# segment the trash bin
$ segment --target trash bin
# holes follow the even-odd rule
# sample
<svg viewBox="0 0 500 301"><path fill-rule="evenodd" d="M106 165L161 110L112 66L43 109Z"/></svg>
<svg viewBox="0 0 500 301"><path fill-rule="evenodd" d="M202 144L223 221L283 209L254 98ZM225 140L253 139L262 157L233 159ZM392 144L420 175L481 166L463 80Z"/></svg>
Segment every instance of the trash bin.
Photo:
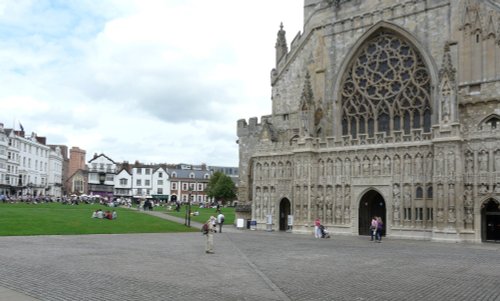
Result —
<svg viewBox="0 0 500 301"><path fill-rule="evenodd" d="M250 230L256 230L257 221L255 220L251 220L250 223Z"/></svg>
<svg viewBox="0 0 500 301"><path fill-rule="evenodd" d="M250 229L251 225L251 220L249 219L247 219L246 224L246 228L249 229Z"/></svg>

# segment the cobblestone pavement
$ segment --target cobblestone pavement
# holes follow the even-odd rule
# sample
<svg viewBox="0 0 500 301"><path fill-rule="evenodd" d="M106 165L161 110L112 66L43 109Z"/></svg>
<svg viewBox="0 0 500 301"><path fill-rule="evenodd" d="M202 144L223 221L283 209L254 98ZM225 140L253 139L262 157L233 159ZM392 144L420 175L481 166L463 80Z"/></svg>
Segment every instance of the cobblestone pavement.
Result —
<svg viewBox="0 0 500 301"><path fill-rule="evenodd" d="M215 254L204 254L204 237L198 233L107 235L4 237L0 237L0 300L18 301L33 300L299 300L500 300L500 244L469 245L400 240L386 240L381 243L373 243L364 237L337 236L330 239L316 239L312 236L278 232L239 230L226 226L224 233L215 233Z"/></svg>

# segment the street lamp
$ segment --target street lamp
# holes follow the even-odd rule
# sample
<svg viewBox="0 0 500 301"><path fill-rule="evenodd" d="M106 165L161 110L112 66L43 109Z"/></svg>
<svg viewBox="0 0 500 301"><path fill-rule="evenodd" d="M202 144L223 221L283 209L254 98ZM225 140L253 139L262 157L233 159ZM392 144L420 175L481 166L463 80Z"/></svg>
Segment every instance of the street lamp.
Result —
<svg viewBox="0 0 500 301"><path fill-rule="evenodd" d="M189 227L190 227L190 223L191 217L190 219L191 213L191 198L192 188L190 185L188 191L189 191L188 196L188 203L186 208L186 212L185 225Z"/></svg>

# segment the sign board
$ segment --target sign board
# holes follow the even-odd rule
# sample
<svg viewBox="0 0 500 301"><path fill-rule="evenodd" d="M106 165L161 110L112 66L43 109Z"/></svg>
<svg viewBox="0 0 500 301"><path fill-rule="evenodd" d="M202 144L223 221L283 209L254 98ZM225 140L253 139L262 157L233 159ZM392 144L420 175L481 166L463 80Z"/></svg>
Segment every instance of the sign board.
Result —
<svg viewBox="0 0 500 301"><path fill-rule="evenodd" d="M273 221L272 223L272 215L267 215L266 218L267 221L266 224L271 225L272 225Z"/></svg>
<svg viewBox="0 0 500 301"><path fill-rule="evenodd" d="M293 226L293 215L288 215L288 221L287 225L289 226Z"/></svg>
<svg viewBox="0 0 500 301"><path fill-rule="evenodd" d="M237 220L237 225L236 223L237 228L244 228L244 219L240 219L242 218L238 219Z"/></svg>

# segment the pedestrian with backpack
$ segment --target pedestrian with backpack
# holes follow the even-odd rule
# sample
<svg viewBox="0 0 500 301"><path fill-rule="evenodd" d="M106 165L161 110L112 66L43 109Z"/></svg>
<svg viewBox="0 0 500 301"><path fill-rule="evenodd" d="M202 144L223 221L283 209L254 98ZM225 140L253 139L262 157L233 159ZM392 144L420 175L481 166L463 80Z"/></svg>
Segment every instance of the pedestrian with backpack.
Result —
<svg viewBox="0 0 500 301"><path fill-rule="evenodd" d="M215 217L212 216L204 225L203 223L202 230L203 233L206 237L206 241L205 250L207 254L214 254L214 245L213 238L214 228L212 222Z"/></svg>

